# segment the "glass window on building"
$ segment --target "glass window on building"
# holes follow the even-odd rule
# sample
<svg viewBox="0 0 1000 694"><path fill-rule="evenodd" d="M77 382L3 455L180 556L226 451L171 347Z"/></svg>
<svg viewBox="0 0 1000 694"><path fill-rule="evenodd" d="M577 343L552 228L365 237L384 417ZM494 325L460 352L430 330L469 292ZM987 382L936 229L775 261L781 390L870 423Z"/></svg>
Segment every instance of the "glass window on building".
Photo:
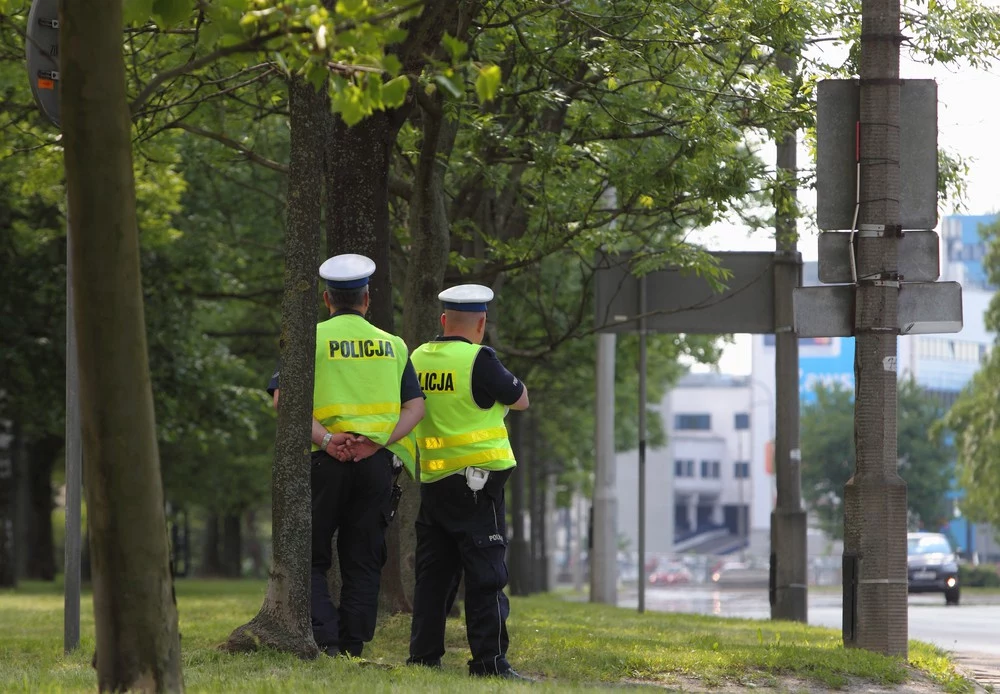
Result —
<svg viewBox="0 0 1000 694"><path fill-rule="evenodd" d="M736 479L745 479L749 477L749 462L743 461L739 461L734 464L734 475Z"/></svg>
<svg viewBox="0 0 1000 694"><path fill-rule="evenodd" d="M716 479L720 478L720 461L713 461L712 464L712 471L711 469L712 474L711 476Z"/></svg>
<svg viewBox="0 0 1000 694"><path fill-rule="evenodd" d="M689 459L686 463L686 477L695 477L694 466L694 461Z"/></svg>
<svg viewBox="0 0 1000 694"><path fill-rule="evenodd" d="M736 430L744 430L749 429L749 413L736 413L735 416L735 422L734 422Z"/></svg>
<svg viewBox="0 0 1000 694"><path fill-rule="evenodd" d="M675 414L675 430L699 430L706 431L711 429L711 414Z"/></svg>

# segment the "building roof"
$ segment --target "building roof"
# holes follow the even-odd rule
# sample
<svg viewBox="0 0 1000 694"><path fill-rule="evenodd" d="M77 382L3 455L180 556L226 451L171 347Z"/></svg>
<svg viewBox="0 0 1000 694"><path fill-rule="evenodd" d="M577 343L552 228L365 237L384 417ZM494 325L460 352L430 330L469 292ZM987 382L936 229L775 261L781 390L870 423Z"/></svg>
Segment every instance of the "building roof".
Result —
<svg viewBox="0 0 1000 694"><path fill-rule="evenodd" d="M689 373L683 376L677 384L676 388L745 388L750 386L750 376L709 372L707 373Z"/></svg>

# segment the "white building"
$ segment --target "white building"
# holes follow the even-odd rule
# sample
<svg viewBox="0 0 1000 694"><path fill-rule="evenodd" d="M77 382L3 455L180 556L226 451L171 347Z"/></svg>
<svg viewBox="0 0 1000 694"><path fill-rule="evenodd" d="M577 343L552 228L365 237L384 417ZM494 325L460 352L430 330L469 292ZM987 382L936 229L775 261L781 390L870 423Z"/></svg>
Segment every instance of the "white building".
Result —
<svg viewBox="0 0 1000 694"><path fill-rule="evenodd" d="M687 375L662 400L659 411L667 437L666 447L647 450L646 471L646 550L651 553L666 553L689 550L704 553L722 553L740 548L756 524L751 519L759 513L754 502L755 471L748 457L754 446L749 415L753 394L749 377L709 373ZM627 539L631 550L636 549L638 532L638 451L617 454L618 531Z"/></svg>

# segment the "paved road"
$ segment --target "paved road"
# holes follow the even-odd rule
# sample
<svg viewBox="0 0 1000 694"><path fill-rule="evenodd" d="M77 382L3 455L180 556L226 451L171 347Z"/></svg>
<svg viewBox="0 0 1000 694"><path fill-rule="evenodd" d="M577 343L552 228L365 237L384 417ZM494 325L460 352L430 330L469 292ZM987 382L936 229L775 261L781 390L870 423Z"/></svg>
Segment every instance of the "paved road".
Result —
<svg viewBox="0 0 1000 694"><path fill-rule="evenodd" d="M995 658L1000 665L1000 595L978 596L964 593L959 607L945 607L943 595L910 595L909 600L909 638L932 643L955 653L976 653ZM650 587L646 589L646 606L647 610L709 614L731 617L754 618L770 618L770 612L766 588L754 590L730 589L719 590L704 586L670 588ZM842 621L842 601L840 593L814 589L809 596L808 618L810 623L840 629ZM619 606L636 608L637 594L633 588L620 593Z"/></svg>

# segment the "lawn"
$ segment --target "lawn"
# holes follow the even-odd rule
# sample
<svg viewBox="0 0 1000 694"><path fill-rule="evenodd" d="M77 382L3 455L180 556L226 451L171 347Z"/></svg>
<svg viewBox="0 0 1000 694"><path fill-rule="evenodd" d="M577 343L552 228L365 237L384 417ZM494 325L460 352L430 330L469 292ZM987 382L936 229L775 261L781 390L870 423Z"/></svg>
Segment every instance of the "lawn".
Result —
<svg viewBox="0 0 1000 694"><path fill-rule="evenodd" d="M637 614L630 610L567 601L552 595L512 599L510 660L521 673L544 679L548 688L578 691L618 684L713 688L741 686L759 690L794 682L800 691L847 688L857 684L904 685L913 678L938 682L940 691L972 692L970 684L956 675L946 655L928 645L911 642L910 663L842 647L839 632L796 624L657 613ZM177 582L185 682L189 692L229 692L412 691L472 693L519 688L511 683L470 679L466 674L467 647L461 620L450 620L444 668L438 672L405 666L410 618L401 614L384 619L362 662L324 656L310 663L272 652L233 656L216 650L232 629L256 614L264 591L263 582L202 581L184 580ZM62 654L62 595L59 586L30 583L14 591L0 592L0 691L93 692L97 681L89 665L94 643L90 596L84 595L81 648L68 657Z"/></svg>

